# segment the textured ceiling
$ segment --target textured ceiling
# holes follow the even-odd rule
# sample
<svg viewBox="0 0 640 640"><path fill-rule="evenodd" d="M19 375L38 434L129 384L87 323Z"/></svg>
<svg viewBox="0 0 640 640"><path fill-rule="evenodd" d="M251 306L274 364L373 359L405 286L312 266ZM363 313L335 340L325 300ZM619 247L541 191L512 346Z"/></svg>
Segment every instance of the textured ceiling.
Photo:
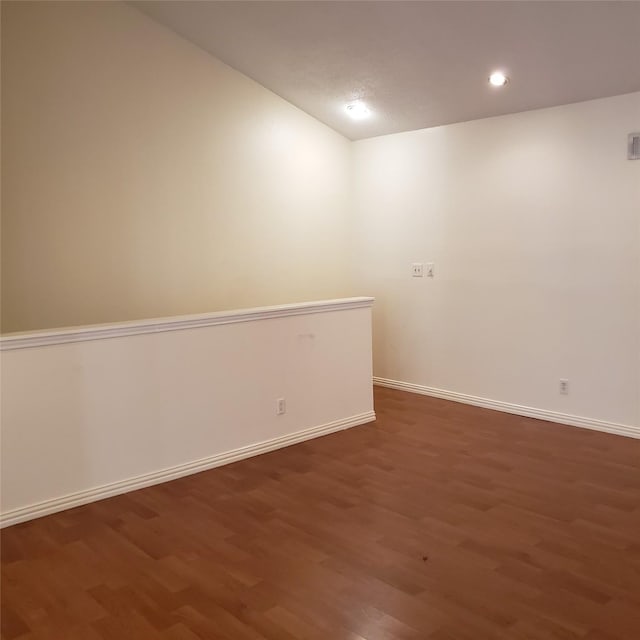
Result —
<svg viewBox="0 0 640 640"><path fill-rule="evenodd" d="M186 0L131 2L134 6L349 138L356 139L603 97L640 90L640 2L482 2L313 2L195 2ZM344 110L345 104L358 97L366 101L372 112L366 120L352 121ZM512 81L503 89L491 88L486 81L490 72L497 68L505 70Z"/></svg>

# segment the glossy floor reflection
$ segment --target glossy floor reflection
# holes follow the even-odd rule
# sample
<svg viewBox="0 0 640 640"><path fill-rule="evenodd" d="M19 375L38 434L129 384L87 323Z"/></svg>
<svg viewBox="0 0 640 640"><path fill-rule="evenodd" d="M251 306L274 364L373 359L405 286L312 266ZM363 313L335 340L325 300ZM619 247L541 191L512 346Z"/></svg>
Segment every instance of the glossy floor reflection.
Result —
<svg viewBox="0 0 640 640"><path fill-rule="evenodd" d="M227 466L5 529L2 533L2 640L96 640L114 639L255 640L389 640L393 639L440 640L542 639L635 640L640 637L640 441L537 421L387 389L376 389L377 422Z"/></svg>

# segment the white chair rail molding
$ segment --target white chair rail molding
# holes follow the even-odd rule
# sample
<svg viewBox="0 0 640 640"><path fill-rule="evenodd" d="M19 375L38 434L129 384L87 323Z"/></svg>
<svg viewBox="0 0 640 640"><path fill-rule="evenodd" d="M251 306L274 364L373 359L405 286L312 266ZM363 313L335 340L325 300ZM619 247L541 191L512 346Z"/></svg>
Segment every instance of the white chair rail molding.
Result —
<svg viewBox="0 0 640 640"><path fill-rule="evenodd" d="M200 471L374 420L372 388L371 313L373 298L359 297L49 331L10 334L0 339L2 363L2 527L103 498Z"/></svg>

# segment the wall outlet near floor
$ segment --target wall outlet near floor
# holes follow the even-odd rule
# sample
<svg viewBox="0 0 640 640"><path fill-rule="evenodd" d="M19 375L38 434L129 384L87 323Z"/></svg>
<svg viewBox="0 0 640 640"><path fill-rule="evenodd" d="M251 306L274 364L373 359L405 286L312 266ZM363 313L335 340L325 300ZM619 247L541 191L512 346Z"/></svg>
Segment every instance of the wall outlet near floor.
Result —
<svg viewBox="0 0 640 640"><path fill-rule="evenodd" d="M276 402L276 415L282 415L286 413L286 402L284 398L279 398Z"/></svg>
<svg viewBox="0 0 640 640"><path fill-rule="evenodd" d="M411 273L412 277L423 277L423 263L413 263L411 266Z"/></svg>
<svg viewBox="0 0 640 640"><path fill-rule="evenodd" d="M567 379L560 379L559 384L559 393L563 395L568 395L569 393L569 380Z"/></svg>

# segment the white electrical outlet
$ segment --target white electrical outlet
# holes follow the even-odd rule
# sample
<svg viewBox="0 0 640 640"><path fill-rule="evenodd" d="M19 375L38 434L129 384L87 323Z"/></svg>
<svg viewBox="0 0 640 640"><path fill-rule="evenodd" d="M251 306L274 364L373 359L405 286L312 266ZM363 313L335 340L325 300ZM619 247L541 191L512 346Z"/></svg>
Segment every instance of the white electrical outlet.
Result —
<svg viewBox="0 0 640 640"><path fill-rule="evenodd" d="M286 402L284 398L279 398L276 402L276 415L282 415L286 413Z"/></svg>
<svg viewBox="0 0 640 640"><path fill-rule="evenodd" d="M434 276L434 263L427 263L426 268L427 274L426 272L427 277L433 278Z"/></svg>
<svg viewBox="0 0 640 640"><path fill-rule="evenodd" d="M423 277L423 263L413 263L411 266L411 273L412 277Z"/></svg>
<svg viewBox="0 0 640 640"><path fill-rule="evenodd" d="M563 395L568 395L569 393L569 380L567 379L560 379L559 384L559 393Z"/></svg>

